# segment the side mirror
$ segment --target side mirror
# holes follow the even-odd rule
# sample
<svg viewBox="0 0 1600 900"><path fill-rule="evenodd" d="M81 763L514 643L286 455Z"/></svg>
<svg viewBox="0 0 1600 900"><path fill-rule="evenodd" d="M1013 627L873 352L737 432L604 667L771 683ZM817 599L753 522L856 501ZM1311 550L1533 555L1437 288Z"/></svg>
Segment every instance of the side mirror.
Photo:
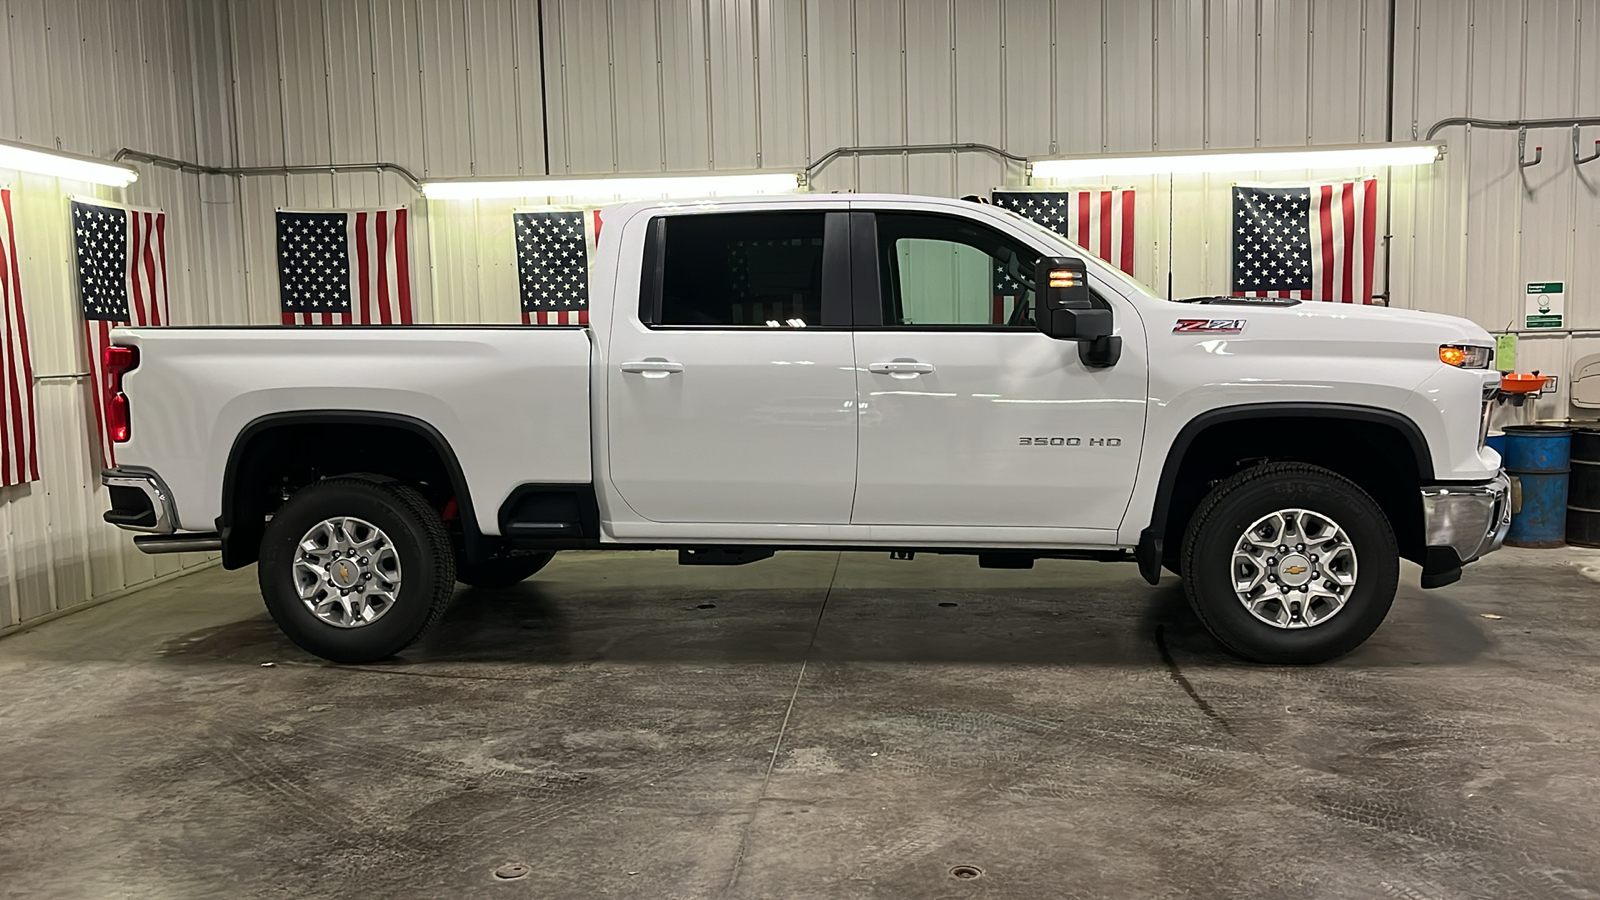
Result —
<svg viewBox="0 0 1600 900"><path fill-rule="evenodd" d="M1080 359L1086 367L1101 368L1114 365L1120 356L1121 339L1113 336L1114 322L1112 310L1091 296L1087 283L1085 263L1080 259L1068 257L1045 257L1036 264L1035 283L1038 300L1035 321L1040 331L1053 339L1078 341Z"/></svg>

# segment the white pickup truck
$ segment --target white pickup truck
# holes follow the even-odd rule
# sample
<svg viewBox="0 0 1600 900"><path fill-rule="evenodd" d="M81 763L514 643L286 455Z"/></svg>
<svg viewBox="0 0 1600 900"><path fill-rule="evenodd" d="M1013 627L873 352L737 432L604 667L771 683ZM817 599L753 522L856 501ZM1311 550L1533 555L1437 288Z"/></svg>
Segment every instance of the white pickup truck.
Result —
<svg viewBox="0 0 1600 900"><path fill-rule="evenodd" d="M1396 592L1401 557L1420 563L1424 588L1456 581L1463 565L1498 547L1509 522L1508 483L1485 440L1487 395L1497 384L1489 334L1468 320L1410 311L1288 301L1166 301L1056 234L993 205L899 195L804 195L746 201L633 204L608 211L591 278L589 327L177 327L116 330L106 361L108 416L120 465L105 472L115 522L149 553L218 548L228 568L257 563L266 606L287 635L306 650L334 661L365 662L399 653L441 616L458 582L492 588L530 577L560 549L677 549L682 564L742 565L798 548L974 554L982 567L1027 568L1040 558L1131 560L1153 585L1164 567L1180 575L1196 614L1221 644L1254 661L1311 664L1352 650L1381 624Z"/></svg>

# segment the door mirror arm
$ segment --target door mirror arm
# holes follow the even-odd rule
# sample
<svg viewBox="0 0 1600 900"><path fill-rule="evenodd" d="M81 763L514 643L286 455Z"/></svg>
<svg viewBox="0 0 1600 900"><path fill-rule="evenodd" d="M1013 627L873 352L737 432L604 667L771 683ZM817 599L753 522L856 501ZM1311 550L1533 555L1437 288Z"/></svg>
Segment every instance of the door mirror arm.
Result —
<svg viewBox="0 0 1600 900"><path fill-rule="evenodd" d="M1035 269L1035 291L1039 299L1036 324L1041 332L1055 339L1077 341L1080 361L1087 368L1103 368L1115 365L1120 358L1121 338L1113 335L1114 325L1113 311L1106 302L1090 294L1083 260L1070 257L1047 257L1039 260Z"/></svg>
<svg viewBox="0 0 1600 900"><path fill-rule="evenodd" d="M1120 336L1103 336L1090 340L1078 342L1080 362L1087 368L1106 368L1116 365L1120 358L1122 343Z"/></svg>

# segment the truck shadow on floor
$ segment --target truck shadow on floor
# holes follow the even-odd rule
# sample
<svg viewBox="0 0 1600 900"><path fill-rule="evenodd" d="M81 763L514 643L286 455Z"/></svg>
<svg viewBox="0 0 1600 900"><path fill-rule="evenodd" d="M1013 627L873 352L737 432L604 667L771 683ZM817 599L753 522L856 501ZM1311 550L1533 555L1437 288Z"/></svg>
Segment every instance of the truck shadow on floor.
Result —
<svg viewBox="0 0 1600 900"><path fill-rule="evenodd" d="M503 591L463 589L444 619L420 642L383 666L439 666L482 663L557 666L603 662L655 664L797 664L801 661L981 665L1165 667L1156 636L1159 629L1168 654L1187 668L1251 666L1225 652L1203 630L1174 579L1155 589L1131 591L1121 587L1004 589L833 589L824 603L819 590L559 591L533 580ZM1474 660L1492 644L1472 615L1455 603L1404 589L1384 626L1363 647L1331 665L1361 667L1457 665ZM264 614L176 638L164 644L160 657L175 662L260 659L320 662L292 645Z"/></svg>

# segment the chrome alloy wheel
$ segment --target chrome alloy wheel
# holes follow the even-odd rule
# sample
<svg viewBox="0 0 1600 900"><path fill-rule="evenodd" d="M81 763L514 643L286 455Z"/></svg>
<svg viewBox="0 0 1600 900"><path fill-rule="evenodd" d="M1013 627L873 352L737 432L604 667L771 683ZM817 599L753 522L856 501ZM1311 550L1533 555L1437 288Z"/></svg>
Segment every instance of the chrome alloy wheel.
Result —
<svg viewBox="0 0 1600 900"><path fill-rule="evenodd" d="M350 517L334 517L316 523L300 540L293 566L293 573L300 598L308 610L321 621L339 628L354 628L374 623L394 607L401 584L401 565L394 544L382 530L366 521Z"/></svg>
<svg viewBox="0 0 1600 900"><path fill-rule="evenodd" d="M1232 567L1235 595L1257 620L1282 629L1308 628L1327 621L1344 607L1356 586L1357 557L1351 538L1334 520L1320 513L1302 509L1283 509L1261 517L1246 529L1233 550Z"/></svg>

